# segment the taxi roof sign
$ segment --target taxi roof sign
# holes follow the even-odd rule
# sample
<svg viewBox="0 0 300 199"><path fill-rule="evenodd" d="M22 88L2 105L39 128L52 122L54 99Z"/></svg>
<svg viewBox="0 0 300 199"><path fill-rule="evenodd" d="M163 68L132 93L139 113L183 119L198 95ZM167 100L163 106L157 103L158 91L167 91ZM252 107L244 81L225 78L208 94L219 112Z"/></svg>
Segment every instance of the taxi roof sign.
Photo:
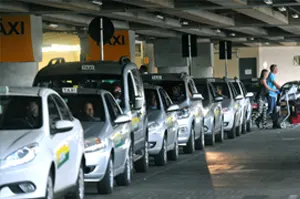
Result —
<svg viewBox="0 0 300 199"><path fill-rule="evenodd" d="M63 93L77 94L78 92L77 88L71 87L66 87L62 88L62 90Z"/></svg>
<svg viewBox="0 0 300 199"><path fill-rule="evenodd" d="M94 71L95 69L95 65L82 65L81 68L81 70L86 71Z"/></svg>
<svg viewBox="0 0 300 199"><path fill-rule="evenodd" d="M9 87L7 86L1 87L0 85L0 94L8 94L9 92Z"/></svg>

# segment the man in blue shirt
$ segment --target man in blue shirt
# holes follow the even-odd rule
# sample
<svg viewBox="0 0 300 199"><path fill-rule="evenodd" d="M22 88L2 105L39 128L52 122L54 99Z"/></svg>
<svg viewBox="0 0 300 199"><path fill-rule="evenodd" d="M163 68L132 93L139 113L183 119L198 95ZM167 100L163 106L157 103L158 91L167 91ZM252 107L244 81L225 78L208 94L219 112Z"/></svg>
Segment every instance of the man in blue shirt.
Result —
<svg viewBox="0 0 300 199"><path fill-rule="evenodd" d="M267 110L268 115L272 115L273 124L273 128L278 128L278 119L276 111L276 106L277 96L279 92L269 91L268 98L268 112ZM267 79L267 84L271 89L275 90L280 89L280 85L276 82L276 75L278 71L278 66L274 64L273 63L270 67L270 71L271 71Z"/></svg>

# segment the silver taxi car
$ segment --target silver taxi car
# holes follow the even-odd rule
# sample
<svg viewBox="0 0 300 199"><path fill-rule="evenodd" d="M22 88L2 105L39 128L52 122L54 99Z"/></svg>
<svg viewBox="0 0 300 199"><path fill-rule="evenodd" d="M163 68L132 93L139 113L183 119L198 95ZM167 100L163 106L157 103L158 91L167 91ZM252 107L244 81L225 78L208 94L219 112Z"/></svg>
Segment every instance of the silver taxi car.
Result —
<svg viewBox="0 0 300 199"><path fill-rule="evenodd" d="M183 73L177 74L149 74L143 75L143 80L145 82L161 86L165 89L175 104L179 105L180 109L177 115L177 119L179 127L178 134L178 140L179 146L182 146L184 153L193 153L196 149L200 149L204 148L205 143L204 139L203 124L203 109L202 102L203 98L201 94L199 94L196 88L192 77Z"/></svg>
<svg viewBox="0 0 300 199"><path fill-rule="evenodd" d="M131 120L129 116L123 114L121 109L112 94L104 90L81 88L64 87L58 91L68 105L74 116L79 119L84 129L85 149L87 169L85 175L85 182L89 182L96 183L98 193L103 194L107 194L112 193L115 179L118 185L128 186L131 182L132 167L132 160L133 156L132 145L130 135L130 124Z"/></svg>
<svg viewBox="0 0 300 199"><path fill-rule="evenodd" d="M205 144L211 145L215 145L215 142L223 142L224 138L224 130L223 121L224 113L223 115L222 105L223 97L217 95L215 89L208 78L197 78L199 79L194 79L197 89L202 95L204 99L203 101L204 117L204 128L205 140Z"/></svg>
<svg viewBox="0 0 300 199"><path fill-rule="evenodd" d="M149 155L154 157L155 164L158 166L164 166L167 162L168 159L173 160L177 160L179 155L179 148L177 139L178 135L177 111L179 110L179 106L172 103L171 99L163 88L159 86L155 86L147 84L144 87L145 91L147 107L148 117L148 124L149 136L148 140L149 144Z"/></svg>
<svg viewBox="0 0 300 199"><path fill-rule="evenodd" d="M64 196L68 199L84 199L84 174L85 166L84 143L83 129L79 121L73 117L65 103L55 91L49 89L35 88L24 88L0 87L0 199L9 199L42 198L52 199L59 195Z"/></svg>
<svg viewBox="0 0 300 199"><path fill-rule="evenodd" d="M224 115L223 123L224 127L224 130L228 138L232 139L240 135L242 127L241 119L242 115L242 110L240 106L239 101L244 98L243 97L242 95L237 95L233 86L226 78L211 78L210 81L213 85L216 91L217 95L222 97L223 98L222 107Z"/></svg>

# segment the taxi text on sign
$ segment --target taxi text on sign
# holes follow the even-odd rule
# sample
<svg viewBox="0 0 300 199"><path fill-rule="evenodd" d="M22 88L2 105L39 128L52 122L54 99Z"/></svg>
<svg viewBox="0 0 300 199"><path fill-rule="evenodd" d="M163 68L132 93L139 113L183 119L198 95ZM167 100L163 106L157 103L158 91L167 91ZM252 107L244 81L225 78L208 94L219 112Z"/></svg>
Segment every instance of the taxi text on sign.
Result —
<svg viewBox="0 0 300 199"><path fill-rule="evenodd" d="M34 52L31 33L31 16L27 16L0 16L0 50L1 48L0 55L0 62L35 62Z"/></svg>
<svg viewBox="0 0 300 199"><path fill-rule="evenodd" d="M130 44L130 40L129 31L127 30L115 30L113 37L111 38L109 42L104 45L104 60L107 61L117 61L119 60L121 56L126 56L130 58L131 57ZM89 36L89 42L90 52L88 58L88 60L94 60L92 61L100 60L100 48L94 40Z"/></svg>

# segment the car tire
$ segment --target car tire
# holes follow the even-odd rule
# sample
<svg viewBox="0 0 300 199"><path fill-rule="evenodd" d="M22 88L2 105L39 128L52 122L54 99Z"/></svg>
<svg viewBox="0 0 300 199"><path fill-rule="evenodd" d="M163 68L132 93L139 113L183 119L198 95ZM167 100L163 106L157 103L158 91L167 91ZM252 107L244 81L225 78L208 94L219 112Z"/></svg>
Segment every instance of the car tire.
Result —
<svg viewBox="0 0 300 199"><path fill-rule="evenodd" d="M205 138L205 143L210 146L214 146L215 144L215 131L214 133L215 125L213 121L212 134L211 135L207 135Z"/></svg>
<svg viewBox="0 0 300 199"><path fill-rule="evenodd" d="M77 178L76 185L74 191L68 194L65 198L66 199L84 199L85 197L85 191L84 174L83 165L81 165L79 169Z"/></svg>
<svg viewBox="0 0 300 199"><path fill-rule="evenodd" d="M118 186L129 186L131 183L132 176L133 170L133 165L132 167L133 161L133 150L131 146L130 147L128 153L128 155L126 159L125 166L123 173L119 174L116 178L116 182Z"/></svg>
<svg viewBox="0 0 300 199"><path fill-rule="evenodd" d="M46 194L45 199L54 199L54 186L53 188L54 184L53 179L52 175L53 177L52 173L50 173L47 180L46 190Z"/></svg>
<svg viewBox="0 0 300 199"><path fill-rule="evenodd" d="M224 133L224 127L222 123L221 128L221 129L219 133L219 134L216 135L216 141L222 143L224 140L224 136L225 138Z"/></svg>
<svg viewBox="0 0 300 199"><path fill-rule="evenodd" d="M179 156L179 146L177 138L176 139L174 144L174 148L170 151L168 153L168 160L174 161L178 160Z"/></svg>
<svg viewBox="0 0 300 199"><path fill-rule="evenodd" d="M167 157L167 140L165 136L163 139L163 141L161 151L160 150L159 154L154 157L154 161L156 166L165 166L167 163L168 158Z"/></svg>
<svg viewBox="0 0 300 199"><path fill-rule="evenodd" d="M238 124L240 125L236 127L236 135L237 137L241 135L242 128L242 124Z"/></svg>
<svg viewBox="0 0 300 199"><path fill-rule="evenodd" d="M251 132L252 130L252 124L251 120L249 120L246 125L247 132Z"/></svg>
<svg viewBox="0 0 300 199"><path fill-rule="evenodd" d="M236 126L235 128L236 123L236 119L234 119L233 129L232 127L231 131L227 132L227 138L232 139L234 139L236 136Z"/></svg>
<svg viewBox="0 0 300 199"><path fill-rule="evenodd" d="M192 126L191 129L190 136L188 141L186 145L186 146L183 147L183 152L187 154L191 154L195 152L195 139L194 126Z"/></svg>
<svg viewBox="0 0 300 199"><path fill-rule="evenodd" d="M146 140L144 143L144 153L142 158L138 160L134 163L135 171L138 172L147 172L149 167L149 161L148 144L148 140ZM147 139L149 138L145 138Z"/></svg>
<svg viewBox="0 0 300 199"><path fill-rule="evenodd" d="M201 132L200 136L195 142L195 148L196 150L200 150L205 149L205 143L204 128L204 123L201 128Z"/></svg>
<svg viewBox="0 0 300 199"><path fill-rule="evenodd" d="M111 194L113 190L114 186L114 166L112 158L112 156L110 156L107 167L104 177L101 181L97 183L97 190L99 194Z"/></svg>

